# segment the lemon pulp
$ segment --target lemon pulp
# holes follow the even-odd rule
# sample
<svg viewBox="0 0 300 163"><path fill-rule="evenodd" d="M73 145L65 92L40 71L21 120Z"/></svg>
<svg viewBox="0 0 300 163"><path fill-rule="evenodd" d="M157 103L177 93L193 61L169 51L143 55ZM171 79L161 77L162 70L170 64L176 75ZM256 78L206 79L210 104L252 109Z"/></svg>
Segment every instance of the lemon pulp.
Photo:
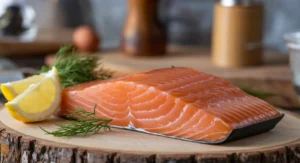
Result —
<svg viewBox="0 0 300 163"><path fill-rule="evenodd" d="M34 84L30 84L26 90L17 96L12 100L6 103L5 105L9 112L14 118L23 122L35 122L44 120L48 118L56 112L59 107L61 100L61 88L59 79L57 71L55 67L52 70L44 74L42 79L38 83Z"/></svg>
<svg viewBox="0 0 300 163"><path fill-rule="evenodd" d="M35 84L39 82L43 79L45 75L43 74L39 75L35 75L31 77L25 79L12 82L9 82L1 84L1 89L2 93L7 100L9 101L13 100L16 96L24 92L31 84Z"/></svg>

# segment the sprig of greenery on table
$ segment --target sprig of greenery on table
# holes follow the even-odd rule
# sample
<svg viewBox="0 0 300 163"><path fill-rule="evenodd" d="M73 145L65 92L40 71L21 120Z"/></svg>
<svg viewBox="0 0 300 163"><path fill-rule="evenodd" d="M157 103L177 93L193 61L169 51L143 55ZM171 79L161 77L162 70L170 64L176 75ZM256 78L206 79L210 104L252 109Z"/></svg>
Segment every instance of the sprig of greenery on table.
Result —
<svg viewBox="0 0 300 163"><path fill-rule="evenodd" d="M265 99L269 97L276 96L276 94L272 93L270 93L258 91L253 90L248 88L243 87L239 88L244 91L244 92L248 94L256 97L261 99Z"/></svg>
<svg viewBox="0 0 300 163"><path fill-rule="evenodd" d="M109 123L113 120L109 119L103 119L96 116L96 104L92 112L89 112L79 108L74 112L68 115L66 115L66 120L67 118L70 122L71 123L64 125L60 124L56 124L59 128L55 131L48 131L41 127L40 128L48 134L58 137L70 136L81 135L85 136L89 134L90 133L98 133L102 128L106 131L110 130L110 128Z"/></svg>

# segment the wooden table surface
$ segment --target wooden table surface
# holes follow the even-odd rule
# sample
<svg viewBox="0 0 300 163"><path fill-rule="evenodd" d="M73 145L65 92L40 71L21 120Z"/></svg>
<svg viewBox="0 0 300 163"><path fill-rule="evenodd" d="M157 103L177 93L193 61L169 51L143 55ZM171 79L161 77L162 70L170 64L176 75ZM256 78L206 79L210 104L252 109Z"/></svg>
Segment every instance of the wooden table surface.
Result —
<svg viewBox="0 0 300 163"><path fill-rule="evenodd" d="M55 28L53 29L41 28L36 31L38 32L37 33L35 39L26 41L20 41L9 39L1 39L0 42L0 57L5 56L36 56L47 53L53 53L63 45L72 43L72 36L73 30L68 28Z"/></svg>
<svg viewBox="0 0 300 163"><path fill-rule="evenodd" d="M300 103L299 103L291 81L291 74L288 63L288 57L289 56L271 52L265 53L264 58L264 64L257 66L238 68L223 68L215 66L211 63L210 56L210 50L206 48L194 46L174 46L169 46L167 55L160 57L132 57L124 55L120 50L107 50L100 52L94 53L102 58L103 67L115 71L115 76L120 76L125 74L129 74L151 70L152 69L176 66L192 67L204 72L210 73L227 79L237 85L250 88L254 90L277 94L275 96L265 99L272 104L279 107L292 110L300 110ZM29 57L23 56L13 56L10 58L22 67L31 67L38 68L44 64L44 56L36 56Z"/></svg>
<svg viewBox="0 0 300 163"><path fill-rule="evenodd" d="M257 66L246 67L240 68L224 68L215 66L211 61L211 56L210 49L201 47L193 46L169 46L167 55L159 57L133 57L124 55L121 51L117 50L113 50L104 52L97 53L103 60L104 66L111 69L119 74L123 74L140 72L158 68L162 68L174 66L178 67L182 66L187 67L191 67L199 70L205 72L217 75L222 77L229 78L243 78L268 79L291 80L291 75L290 70L288 64L288 56L277 53L271 52L266 52L264 56L264 64Z"/></svg>

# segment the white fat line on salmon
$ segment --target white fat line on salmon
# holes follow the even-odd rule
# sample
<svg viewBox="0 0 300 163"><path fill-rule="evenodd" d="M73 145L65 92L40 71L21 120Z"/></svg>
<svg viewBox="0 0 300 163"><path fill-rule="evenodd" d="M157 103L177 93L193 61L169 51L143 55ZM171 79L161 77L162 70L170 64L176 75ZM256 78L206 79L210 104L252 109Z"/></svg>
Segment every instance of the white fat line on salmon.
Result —
<svg viewBox="0 0 300 163"><path fill-rule="evenodd" d="M162 96L167 95L162 92L160 92L160 94L151 99L150 99L146 101L133 104L134 105L141 105L147 103L145 104L150 103L158 99ZM136 100L136 98L132 98L132 100ZM156 91L154 92L158 92L160 91Z"/></svg>
<svg viewBox="0 0 300 163"><path fill-rule="evenodd" d="M80 103L76 101L69 100L67 103L68 105L73 106L74 110L76 110L76 108L80 107L85 110L91 112L95 111L93 109L95 105L96 104L90 105L84 103ZM105 117L110 119L114 118L114 120L122 120L128 118L126 117L122 118L118 118L112 117L102 112L101 113L101 109L100 111L99 109L97 106L98 109L95 110L97 114L97 116L102 115L99 117ZM78 103L81 105L79 106L80 105L76 105L69 102Z"/></svg>
<svg viewBox="0 0 300 163"><path fill-rule="evenodd" d="M271 105L264 101L255 97L249 96L248 95L248 99L259 105L261 107L262 107L263 110L266 110L273 111L273 107Z"/></svg>
<svg viewBox="0 0 300 163"><path fill-rule="evenodd" d="M134 94L138 92L140 95L139 91L141 91L141 89L137 89L140 87L137 83L133 82L126 81L126 83L124 80L123 84L127 83L128 87L129 85L131 90L130 93L128 89L127 91L129 95L130 95Z"/></svg>
<svg viewBox="0 0 300 163"><path fill-rule="evenodd" d="M211 102L208 104L208 108L221 108L221 105L219 104L223 104L222 108L224 108L224 106L229 106L226 104L230 104L230 107L227 108L229 109L225 111L224 109L220 109L219 111L223 112L228 116L227 112L229 111L230 112L234 112L232 113L238 116L238 117L243 118L248 117L248 115L244 113L244 111L242 111L239 109L233 106L239 105L237 104L241 103L237 101L243 98L243 96L239 96L235 97L228 96L227 100L226 98L221 98L225 100L221 101L220 100L217 102ZM255 115L251 113L252 112L247 110L245 111L247 112L250 114ZM243 117L241 117L239 114L241 114L245 116ZM236 103L236 105L231 105L234 103ZM209 100L212 101L216 101L214 100ZM232 100L229 98L233 98ZM225 96L220 96L223 97ZM212 106L215 105L214 107ZM236 113L240 113L238 114Z"/></svg>
<svg viewBox="0 0 300 163"><path fill-rule="evenodd" d="M265 106L263 106L264 104L260 102L259 103L255 102L256 100L251 99L253 98L245 97L245 100L243 100L249 103L244 104L250 107L248 108L252 108L253 111L258 111L256 112L264 116L268 116L264 114L268 113L266 111L266 110ZM251 102L251 106L250 104Z"/></svg>
<svg viewBox="0 0 300 163"><path fill-rule="evenodd" d="M102 92L104 93L101 94L102 98L104 97L108 98L112 101L123 99L123 97L119 97L111 96L110 94ZM95 94L92 96L99 97L99 95L97 94ZM110 91L110 93L111 93L111 92Z"/></svg>
<svg viewBox="0 0 300 163"><path fill-rule="evenodd" d="M198 131L200 129L202 129L198 127L200 126L203 126L202 128L206 127L205 126L204 127L202 122L207 118L208 118L208 115L210 114L206 114L199 122L198 120L198 123L189 128L186 132L186 133L190 132L190 133L195 131L196 129Z"/></svg>
<svg viewBox="0 0 300 163"><path fill-rule="evenodd" d="M162 116L161 119L158 119L164 121L165 118L167 121L168 117L170 117L174 112L175 114L178 110L178 113L181 109L181 107L177 106L180 104L177 104L181 101L179 99L175 99L175 101L173 109L171 109L171 111L167 113L168 114ZM158 127L152 128L146 128L149 129L163 129L169 126L167 123L165 126ZM168 122L170 123L174 122L173 120L172 122ZM174 118L176 117L171 117ZM179 119L179 116L178 117Z"/></svg>
<svg viewBox="0 0 300 163"><path fill-rule="evenodd" d="M101 97L94 95L84 95L88 97L90 97L85 100L87 100L95 103L96 102L91 100L91 99L95 100L99 100L104 103L108 105L113 106L120 107L118 106L126 105L126 102L120 104L112 102L109 102L105 100L103 100L103 97L99 98ZM83 97L83 96L78 95L81 97ZM100 96L105 96L106 95L102 95ZM86 98L82 98L84 99Z"/></svg>
<svg viewBox="0 0 300 163"><path fill-rule="evenodd" d="M180 112L180 115L177 117L176 118L174 121L170 122L166 125L166 127L164 126L165 127L155 128L157 129L161 129L165 128L169 126L172 125L180 120L181 120L181 119L183 116L183 112ZM176 106L176 104L177 106L180 101L181 100L177 99L175 101L175 105L176 103L175 108ZM189 106L185 105L184 108L188 107ZM178 109L181 110L181 108Z"/></svg>
<svg viewBox="0 0 300 163"><path fill-rule="evenodd" d="M161 93L159 95L152 99L145 102L136 103L132 104L132 106L137 107L143 107L143 105L157 104L155 103L158 99L162 100L160 99L165 98L167 97L165 94ZM149 110L140 110L140 112L142 112L146 111L146 112Z"/></svg>
<svg viewBox="0 0 300 163"><path fill-rule="evenodd" d="M258 122L260 122L265 116L266 118L266 113L260 106L262 105L253 102L252 101L252 100L246 97L244 101L246 101L242 104L246 106L243 110L251 110L251 111L256 113L253 118ZM252 102L251 106L249 103L249 102Z"/></svg>
<svg viewBox="0 0 300 163"><path fill-rule="evenodd" d="M251 126L249 125L255 124L260 122L265 118L263 117L267 117L263 114L258 114L257 116L253 116L253 118L250 118L254 121L250 121L249 118L241 121L238 123L234 123L233 126L235 128L242 128L246 126ZM244 110L241 111L244 111L248 109L254 110L250 108L245 107ZM252 108L253 108L253 104L252 107Z"/></svg>
<svg viewBox="0 0 300 163"><path fill-rule="evenodd" d="M100 84L94 85L90 87L88 87L81 91L79 92L93 92L97 93L99 92L103 93L100 95L106 95L113 99L118 99L118 97L112 96L109 95L111 94L104 93L102 92L106 92L108 89L106 88L114 88L111 86L114 86L114 83L103 83L105 84ZM109 89L109 91L113 92L114 90ZM117 92L122 92L119 90L117 90ZM98 90L96 91L93 90ZM90 90L92 91L89 91Z"/></svg>
<svg viewBox="0 0 300 163"><path fill-rule="evenodd" d="M251 110L251 111L256 113L256 115L254 117L255 120L260 121L262 121L260 120L268 115L265 115L266 113L262 107L261 106L262 104L261 103L257 103L253 102L253 100L247 97L245 97L243 104L243 105L247 106L243 109ZM250 106L250 102L252 103Z"/></svg>
<svg viewBox="0 0 300 163"><path fill-rule="evenodd" d="M70 91L68 94L69 97L71 97L76 94L77 94L77 91Z"/></svg>
<svg viewBox="0 0 300 163"><path fill-rule="evenodd" d="M220 107L215 107L209 106L208 107L206 110L213 114L218 115L216 116L224 118L228 120L228 122L232 122L236 121L239 122L240 120L241 119L236 118L240 116L235 117L237 116L233 116L237 113L231 113L231 115L228 111L231 109L228 107L227 108L225 104L224 106ZM218 103L219 105L220 106L221 106L222 103ZM215 106L217 106L216 104Z"/></svg>
<svg viewBox="0 0 300 163"><path fill-rule="evenodd" d="M133 112L138 113L146 113L144 112L150 113L159 111L164 109L165 105L167 105L173 102L173 101L170 96L166 96L166 97L163 103L159 103L159 106L157 106L154 108L150 110L144 110L138 111L132 110Z"/></svg>
<svg viewBox="0 0 300 163"><path fill-rule="evenodd" d="M132 97L135 101L136 99L145 96L143 95L147 95L154 92L153 90L156 88L154 88L150 89L148 89L152 87L149 87L147 87L141 84L137 84L137 87L139 87L143 89L144 89L143 93L140 94L136 96ZM132 82L129 82L125 84L129 84ZM128 90L127 93L129 93Z"/></svg>
<svg viewBox="0 0 300 163"><path fill-rule="evenodd" d="M213 120L210 125L206 126L203 126L205 127L201 129L197 129L196 133L190 135L186 137L185 135L185 138L190 139L191 138L202 134L206 131L216 126L216 122L219 121L222 123L223 122L219 120L221 119L217 119L217 118ZM194 129L193 131L195 131ZM229 135L229 132L228 133Z"/></svg>
<svg viewBox="0 0 300 163"><path fill-rule="evenodd" d="M96 100L100 100L105 103L104 99L103 101L102 98L97 97L97 99L92 99L96 97L95 96L91 96L87 95L84 97L80 94L76 97L80 97L79 98L88 102L90 102L90 105L94 105L96 104L98 108L100 106L101 109L103 109L103 111L110 112L115 113L113 114L120 113L126 113L125 109L124 111L115 111L107 108L100 103L98 102L96 102ZM128 106L127 105L126 102L124 105ZM115 106L121 106L119 105L121 104L117 105Z"/></svg>
<svg viewBox="0 0 300 163"><path fill-rule="evenodd" d="M204 113L205 114L205 118L208 114L206 112L199 108L194 108L197 109L198 109L196 113L194 114L193 115L188 121L186 121L182 124L177 129L172 131L173 132L168 132L168 134L170 134L174 132L178 132L177 131L182 129L183 128L187 127L189 126L185 126L187 125L196 118L198 118L198 116L200 113ZM199 120L198 123L201 122L202 122L203 118ZM195 126L195 125L191 127L189 127L189 130L193 127ZM189 106L194 107L193 105L189 105Z"/></svg>
<svg viewBox="0 0 300 163"><path fill-rule="evenodd" d="M168 92L172 90L180 87L184 84L185 84L190 81L190 82L194 82L192 81L194 80L200 77L200 76L197 75L193 78L181 79L177 81L171 81L170 83L170 81L163 83L159 84L157 87L157 88L162 90ZM198 79L197 81L199 81Z"/></svg>
<svg viewBox="0 0 300 163"><path fill-rule="evenodd" d="M94 106L92 106L84 104L83 106L86 106L84 107L76 105L75 105L69 102L73 102L71 100L65 103L71 106L73 106L75 112L77 108L80 107L85 110L89 112L93 112L94 110L93 111ZM103 115L107 117L111 117L107 115L100 112L100 115ZM98 109L96 109L96 114L98 111Z"/></svg>
<svg viewBox="0 0 300 163"><path fill-rule="evenodd" d="M223 139L227 137L228 136L228 132L216 132L208 134L207 134L197 139L201 140L211 136L220 135L221 138L219 139Z"/></svg>
<svg viewBox="0 0 300 163"><path fill-rule="evenodd" d="M220 97L220 93L222 93L223 91L222 97L228 97L232 95L230 94L226 91L222 90L223 88L226 89L230 91L233 90L237 90L234 88L227 88L229 87L219 86L221 87L221 91L220 88L216 87L211 87L207 88L202 91L197 92L193 93L189 93L188 95L184 96L181 97L183 98L187 97L191 95L195 95L199 100L196 101L202 100L200 99L205 97L205 96L217 94L215 97ZM214 100L214 98L213 98L209 100Z"/></svg>
<svg viewBox="0 0 300 163"><path fill-rule="evenodd" d="M160 118L164 117L164 115L162 116L151 118L136 118L136 120L143 121L155 121L160 120ZM169 103L173 101L169 100L165 100L165 102L161 104L160 105L157 109L154 110L156 111L160 111L160 110L165 108L166 106L163 105L167 105L167 107ZM131 109L132 112L137 113L135 111ZM170 98L169 95L168 98ZM174 104L175 106L175 103Z"/></svg>
<svg viewBox="0 0 300 163"><path fill-rule="evenodd" d="M242 119L248 118L249 116L243 112L248 112L248 113L253 115L254 117L254 114L253 114L248 111L244 110L244 108L243 107L239 108L236 107L236 105L240 104L240 99L241 101L243 97L230 97L233 99L225 99L216 103L209 104L209 106L213 105L218 106L215 108L220 108L220 110L217 111L221 113L219 114L224 114L228 116L227 112L228 113L230 113L230 115L236 115L236 116L241 118ZM245 116L238 115L241 114ZM223 109L221 109L221 106L222 106Z"/></svg>
<svg viewBox="0 0 300 163"><path fill-rule="evenodd" d="M236 105L233 105L237 107L234 107L236 112L239 113L241 113L245 115L246 117L246 119L250 117L251 119L251 117L255 117L256 115L257 114L253 113L253 109L251 110L252 109L248 109L252 107L248 107L244 104L248 102L246 100L245 102L245 97L239 97L241 98L237 98L234 100L235 104ZM253 120L254 122L254 119Z"/></svg>
<svg viewBox="0 0 300 163"><path fill-rule="evenodd" d="M258 117L260 120L260 121L265 119L269 117L270 115L267 110L265 106L266 105L262 105L264 104L260 102L258 104L255 100L249 99L251 100L248 100L252 102L252 106L250 106L254 109L252 110L258 110L260 113Z"/></svg>
<svg viewBox="0 0 300 163"><path fill-rule="evenodd" d="M175 83L180 83L180 81L186 81L186 79L199 77L200 76L206 76L203 74L191 74L193 75L185 76L180 75L176 76L176 78L167 82L160 84L159 83L159 87L164 87L162 86L167 85ZM164 75L162 78L165 79Z"/></svg>
<svg viewBox="0 0 300 163"><path fill-rule="evenodd" d="M173 101L165 100L165 102L160 104L156 109L153 109L149 111L142 111L144 112L148 112L146 113L152 112L156 112L160 110L165 108L165 106L163 106L168 104L168 102L172 102ZM148 118L136 118L136 120L140 120L144 121L151 120L158 120L162 117L165 117L163 116L158 116L160 117ZM130 108L131 112L136 113L141 113L141 111L136 111L131 109Z"/></svg>
<svg viewBox="0 0 300 163"><path fill-rule="evenodd" d="M111 96L110 94L105 92L107 90L104 89L100 89L103 91L98 91L101 92L101 96L105 96L113 100L120 99L122 99L122 97ZM92 90L90 92L94 92L96 93L94 96L98 97L98 93L97 95L98 92L93 91L95 89L89 89ZM117 90L117 92L115 89L115 93L116 92L118 93L123 91ZM110 90L110 93L114 92L114 90ZM88 89L89 90L88 88L87 91L85 92L89 92ZM98 87L100 87L99 85ZM101 87L103 87L102 85Z"/></svg>
<svg viewBox="0 0 300 163"><path fill-rule="evenodd" d="M171 93L170 92L183 89L196 84L205 83L209 81L210 81L216 77L211 76L213 77L209 77L208 79L197 81L191 82L193 83L186 84L186 85L171 89L165 92Z"/></svg>
<svg viewBox="0 0 300 163"><path fill-rule="evenodd" d="M230 103L230 106L227 107L231 107L231 110L227 111L230 113L233 112L237 113L241 115L243 115L243 118L242 119L246 120L249 124L256 122L250 117L254 117L256 115L252 113L248 108L243 106L241 101L243 97L239 98L238 96L238 98L234 98ZM244 124L244 122L242 121L239 123ZM246 114L247 113L249 114Z"/></svg>
<svg viewBox="0 0 300 163"><path fill-rule="evenodd" d="M252 101L256 104L258 104L260 106L261 110L265 110L267 114L267 115L272 116L277 114L276 110L273 109L270 104L266 103L266 102L261 100L259 101L253 99Z"/></svg>
<svg viewBox="0 0 300 163"><path fill-rule="evenodd" d="M194 140L180 137L174 136L170 136L162 134L151 132L145 130L140 128L136 128L132 129L127 127L115 126L113 125L110 127L120 129L125 129L129 130L143 133L152 135L164 137L169 138L175 139L183 141L193 142L198 143L203 143L208 141L200 140ZM222 138L219 140L214 142L219 142L225 139L226 137Z"/></svg>
<svg viewBox="0 0 300 163"><path fill-rule="evenodd" d="M174 121L167 124L166 127L168 127L179 122L184 116L187 111L188 108L189 110L190 105L188 104L187 103L181 111L179 117L174 120ZM168 131L163 134L168 134L174 132L174 130L170 131ZM188 122L186 120L185 123L181 124L183 123L179 124L181 125L179 128L186 123ZM193 115L195 115L194 113Z"/></svg>
<svg viewBox="0 0 300 163"><path fill-rule="evenodd" d="M127 109L126 110L128 111L128 115L127 117L129 118L129 122L128 127L131 128L135 128L134 123L132 121L133 118L137 119L132 115L130 104L131 103L130 99L131 100L129 97L129 90L128 88L130 84L132 85L135 83L131 82L126 82L128 83L124 83L126 88L127 105Z"/></svg>
<svg viewBox="0 0 300 163"><path fill-rule="evenodd" d="M220 101L220 99L228 99L236 97L242 97L246 95L239 92L235 92L238 90L235 88L229 88L225 86L218 86L211 90L215 96L207 100L209 104L210 103L214 103Z"/></svg>
<svg viewBox="0 0 300 163"><path fill-rule="evenodd" d="M204 114L206 115L202 116L200 120L198 120L198 122L192 126L187 129L188 130L183 130L179 133L175 136L181 136L186 133L190 132L191 130L195 129L196 125L197 126L205 120L208 116L208 114ZM188 126L185 125L188 123L185 123L185 124L180 127L180 128L168 133L169 134L171 134L178 131L179 129L183 129ZM198 118L197 116L193 116L193 118ZM197 114L198 116L198 113L201 113L199 112L198 111L195 115ZM192 117L191 119L188 121L191 121Z"/></svg>
<svg viewBox="0 0 300 163"><path fill-rule="evenodd" d="M218 108L207 108L206 111L211 114L215 115L216 117L220 117L229 123L233 123L234 118L230 118L229 116L224 116L224 115L220 113ZM215 110L216 109L218 110Z"/></svg>

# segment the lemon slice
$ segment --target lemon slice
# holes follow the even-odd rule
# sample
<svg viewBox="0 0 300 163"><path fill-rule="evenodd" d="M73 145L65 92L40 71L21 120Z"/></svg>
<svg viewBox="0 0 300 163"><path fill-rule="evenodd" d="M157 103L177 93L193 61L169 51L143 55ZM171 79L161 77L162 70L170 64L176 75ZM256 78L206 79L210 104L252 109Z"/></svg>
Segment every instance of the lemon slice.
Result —
<svg viewBox="0 0 300 163"><path fill-rule="evenodd" d="M44 74L44 78L40 82L35 84L31 84L26 90L11 101L7 102L5 105L11 115L16 119L23 122L33 122L42 121L48 118L56 112L59 107L61 100L61 87L58 75L56 68L52 68L52 70Z"/></svg>
<svg viewBox="0 0 300 163"><path fill-rule="evenodd" d="M31 77L29 77L25 79L12 82L8 82L3 84L1 84L1 89L2 93L7 100L7 101L11 101L12 100L18 95L24 92L31 84L35 84L40 82L45 76L44 74L39 74L41 75L35 75Z"/></svg>

